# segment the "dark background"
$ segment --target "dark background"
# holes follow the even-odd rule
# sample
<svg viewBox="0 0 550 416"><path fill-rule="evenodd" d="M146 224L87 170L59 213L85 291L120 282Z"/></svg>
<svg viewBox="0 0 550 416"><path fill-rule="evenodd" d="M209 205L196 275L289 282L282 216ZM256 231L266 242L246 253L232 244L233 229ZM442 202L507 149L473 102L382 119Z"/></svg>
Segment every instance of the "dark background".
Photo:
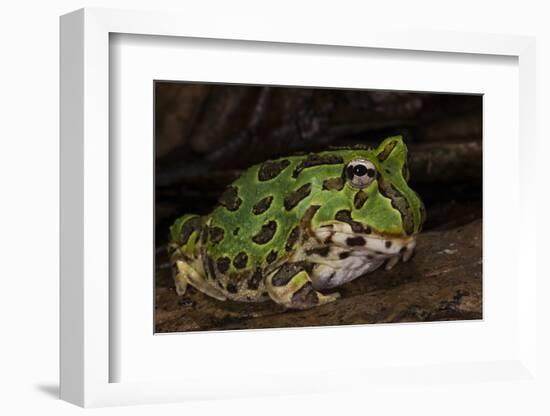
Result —
<svg viewBox="0 0 550 416"><path fill-rule="evenodd" d="M299 152L322 150L332 145L339 146L357 144L376 145L387 136L401 134L409 148L411 177L410 184L421 196L425 203L428 215L424 230L429 235L446 235L473 224L468 230L479 235L479 246L470 265L480 263L476 274L479 303L464 315L454 313L440 318L430 311L424 319L469 319L481 317L481 227L482 205L482 96L477 95L282 87L159 82L155 82L155 149L156 153L155 224L158 251L157 264L157 329L163 331L241 327L244 317L238 315L240 304L213 301L214 308L237 310L237 316L229 323L219 322L216 317L204 324L182 324L173 321L173 316L188 318L197 307L198 299L179 299L166 295L158 296L166 289L170 294L171 278L161 267L166 261L163 252L168 234L168 228L175 218L185 213L207 214L211 211L224 187L235 179L244 168L267 159ZM458 288L448 302L456 302L457 292L460 301L465 295ZM455 253L454 242L447 242L448 257ZM265 326L280 326L276 322ZM265 315L279 315L280 311ZM372 322L368 319L358 322Z"/></svg>

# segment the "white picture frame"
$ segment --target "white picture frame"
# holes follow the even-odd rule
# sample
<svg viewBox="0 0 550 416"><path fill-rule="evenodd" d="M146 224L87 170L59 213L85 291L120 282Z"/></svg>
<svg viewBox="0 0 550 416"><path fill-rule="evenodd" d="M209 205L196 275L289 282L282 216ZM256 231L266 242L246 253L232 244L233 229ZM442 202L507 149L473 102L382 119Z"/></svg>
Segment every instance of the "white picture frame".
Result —
<svg viewBox="0 0 550 416"><path fill-rule="evenodd" d="M110 227L114 226L110 201L111 175L117 168L110 152L110 97L112 86L110 76L110 41L114 34L161 36L160 41L178 38L223 39L227 41L276 43L281 50L293 45L312 46L326 45L344 50L351 48L456 55L469 55L474 62L477 56L505 56L517 59L519 95L518 99L519 151L517 158L520 174L517 180L518 207L517 212L526 212L534 193L526 172L526 166L533 166L526 149L533 150L535 139L535 43L534 38L504 35L405 31L389 27L332 32L313 25L306 32L300 27L280 27L262 22L244 21L237 32L233 23L220 19L207 26L189 16L175 14L99 9L83 9L61 17L61 368L61 398L81 406L98 406L179 401L206 398L337 391L342 389L367 387L371 390L398 378L401 383L435 383L451 379L474 383L488 380L538 383L536 353L536 276L534 252L527 250L526 242L535 241L536 219L533 215L522 215L517 231L517 265L522 271L514 309L516 346L493 360L483 357L469 361L452 362L443 357L439 363L421 361L403 366L367 366L368 372L363 368L336 367L326 370L327 378L311 371L303 377L261 369L257 379L249 380L220 372L218 383L212 382L212 375L195 373L187 379L171 380L148 373L147 381L113 381L113 368L122 357L112 347L112 339L121 335L113 332L112 316L119 306L113 304L113 286L109 279L113 266L110 256ZM234 333L226 342L251 342L250 334ZM301 343L318 336L318 331L292 330L301 332ZM403 330L412 334L423 329L402 325ZM174 337L163 337L163 344L176 342Z"/></svg>

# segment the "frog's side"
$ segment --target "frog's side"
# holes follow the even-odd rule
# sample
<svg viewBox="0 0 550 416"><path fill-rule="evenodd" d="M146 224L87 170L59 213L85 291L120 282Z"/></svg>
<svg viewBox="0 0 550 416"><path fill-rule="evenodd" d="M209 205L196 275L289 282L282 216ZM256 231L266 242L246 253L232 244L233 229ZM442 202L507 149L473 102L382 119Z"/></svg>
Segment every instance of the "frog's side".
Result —
<svg viewBox="0 0 550 416"><path fill-rule="evenodd" d="M218 300L257 301L270 299L286 307L304 309L338 299L338 293L322 294L319 290L333 288L374 270L386 262L388 269L401 260L407 261L413 253L416 235L420 230L425 218L424 207L418 195L408 186L407 149L401 137L389 137L376 149L357 149L333 150L301 156L294 156L268 161L250 168L224 191L214 212L206 216L184 215L172 225L169 251L177 292L182 295L189 284Z"/></svg>

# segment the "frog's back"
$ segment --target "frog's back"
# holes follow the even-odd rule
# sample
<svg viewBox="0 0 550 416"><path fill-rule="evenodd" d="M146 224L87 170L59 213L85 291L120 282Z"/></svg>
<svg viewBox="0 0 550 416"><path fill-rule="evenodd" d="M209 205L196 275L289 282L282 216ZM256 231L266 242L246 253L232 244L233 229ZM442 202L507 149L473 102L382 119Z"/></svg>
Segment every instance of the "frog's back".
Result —
<svg viewBox="0 0 550 416"><path fill-rule="evenodd" d="M289 157L268 161L250 168L239 178L227 188L220 198L220 204L210 215L210 237L207 244L207 251L214 259L223 256L233 260L230 267L237 271L241 268L266 268L287 258L292 253L300 235L300 229L305 226L303 219L307 217L307 211L312 209L312 199L323 187L323 179L333 176L337 180L341 175L344 158L335 152L323 152L323 153ZM315 175L316 167L323 168L324 175Z"/></svg>

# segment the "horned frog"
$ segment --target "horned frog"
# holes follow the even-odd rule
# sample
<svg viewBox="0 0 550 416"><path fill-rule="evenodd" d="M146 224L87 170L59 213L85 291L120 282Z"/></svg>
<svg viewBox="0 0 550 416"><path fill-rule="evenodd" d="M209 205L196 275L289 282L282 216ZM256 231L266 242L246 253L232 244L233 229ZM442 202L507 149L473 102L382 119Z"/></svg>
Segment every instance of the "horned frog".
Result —
<svg viewBox="0 0 550 416"><path fill-rule="evenodd" d="M287 308L305 309L337 300L340 294L325 292L379 268L383 263L389 269L400 260L407 261L413 253L425 216L424 206L419 196L408 186L407 149L401 136L386 138L376 149L354 148L331 150L270 160L251 167L227 187L219 199L219 204L208 216L184 215L176 220L170 228L169 254L177 293L183 295L189 285L216 299L252 302L271 300Z"/></svg>

